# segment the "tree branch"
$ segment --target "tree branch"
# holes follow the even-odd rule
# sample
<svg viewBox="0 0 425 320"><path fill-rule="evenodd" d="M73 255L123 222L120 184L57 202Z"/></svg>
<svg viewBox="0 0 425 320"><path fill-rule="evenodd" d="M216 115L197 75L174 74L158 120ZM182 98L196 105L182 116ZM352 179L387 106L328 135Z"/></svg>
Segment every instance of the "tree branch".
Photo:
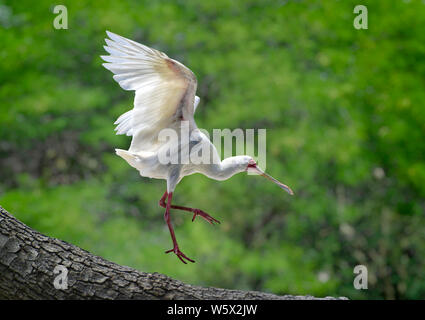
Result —
<svg viewBox="0 0 425 320"><path fill-rule="evenodd" d="M185 284L158 273L147 273L113 263L66 242L43 235L27 226L16 219L0 206L0 299L221 299L317 299L311 296L278 296L273 294L251 291L244 291L213 288L207 288ZM54 280L58 275L53 271L60 264L68 269L68 284L67 289L55 289ZM325 299L334 299L329 296Z"/></svg>

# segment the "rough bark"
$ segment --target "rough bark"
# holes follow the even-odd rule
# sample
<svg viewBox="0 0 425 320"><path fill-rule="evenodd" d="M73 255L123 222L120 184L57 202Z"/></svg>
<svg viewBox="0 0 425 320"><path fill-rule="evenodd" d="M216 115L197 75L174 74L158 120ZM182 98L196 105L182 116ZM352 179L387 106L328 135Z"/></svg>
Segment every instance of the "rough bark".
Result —
<svg viewBox="0 0 425 320"><path fill-rule="evenodd" d="M104 259L66 242L46 236L32 229L16 219L0 206L0 299L221 299L316 299L311 296L292 296L288 295L280 296L261 292L232 290L216 288L207 288L185 284L158 273L145 273L126 266L122 266ZM60 264L68 269L68 289L56 289L54 285L54 279L59 275L54 273L54 268ZM324 299L334 299L328 297Z"/></svg>

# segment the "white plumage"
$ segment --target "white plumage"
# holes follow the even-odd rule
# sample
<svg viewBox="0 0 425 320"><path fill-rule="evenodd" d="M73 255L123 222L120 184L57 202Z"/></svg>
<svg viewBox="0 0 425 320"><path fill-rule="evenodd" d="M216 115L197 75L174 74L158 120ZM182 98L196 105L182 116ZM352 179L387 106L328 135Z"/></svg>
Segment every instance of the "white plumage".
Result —
<svg viewBox="0 0 425 320"><path fill-rule="evenodd" d="M104 46L105 50L110 53L110 56L101 56L107 62L102 65L114 73L113 77L123 89L136 91L133 109L120 116L115 123L118 134L125 134L133 136L130 152L155 150L158 146L157 136L160 130L174 127L177 120L182 116L194 125L193 116L195 100L195 95L197 83L195 75L187 68L178 62L169 58L166 54L115 34L107 32L111 40L106 39L107 46ZM199 104L199 96L196 100Z"/></svg>
<svg viewBox="0 0 425 320"><path fill-rule="evenodd" d="M123 158L132 166L138 170L142 176L167 180L167 189L160 201L160 205L166 208L165 219L168 225L173 242L173 248L166 253L173 251L182 262L186 260L194 262L183 254L179 249L170 220L169 213L171 208L179 209L193 213L193 220L199 215L210 223L219 222L200 209L171 205L172 195L177 184L183 177L197 172L217 180L224 180L239 172L248 171L254 171L272 181L291 194L290 188L263 172L256 164L251 156L239 156L227 158L221 161L217 150L207 137L198 129L194 120L194 113L200 102L200 98L196 95L197 81L193 72L179 62L170 58L164 53L107 31L109 39L105 39L107 45L103 47L110 55L100 57L107 62L102 65L114 73L113 77L124 90L135 90L134 108L120 115L115 123L117 134L125 134L133 137L129 150L116 149L116 153ZM160 132L165 129L173 129L178 136L176 148L171 149L180 156L187 151L191 160L191 153L201 150L208 150L208 161L203 163L195 163L191 161L187 163L164 163L158 158L170 145L160 139ZM190 139L183 139L181 132L182 126L188 124Z"/></svg>

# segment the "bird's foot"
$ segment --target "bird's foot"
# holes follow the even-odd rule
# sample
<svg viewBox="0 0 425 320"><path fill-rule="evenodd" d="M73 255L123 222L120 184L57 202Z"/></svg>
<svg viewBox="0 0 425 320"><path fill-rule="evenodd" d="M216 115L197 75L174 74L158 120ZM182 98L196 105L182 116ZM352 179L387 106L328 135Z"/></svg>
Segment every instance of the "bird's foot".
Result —
<svg viewBox="0 0 425 320"><path fill-rule="evenodd" d="M181 252L178 246L174 246L174 248L169 250L164 253L167 253L174 252L181 261L185 264L187 264L187 262L183 259L185 259L193 263L195 262L195 261L189 258L184 254Z"/></svg>
<svg viewBox="0 0 425 320"><path fill-rule="evenodd" d="M195 220L196 216L200 216L205 220L211 224L217 223L220 224L220 221L210 216L210 215L203 211L199 209L193 209L193 213L194 213L192 220L192 222Z"/></svg>

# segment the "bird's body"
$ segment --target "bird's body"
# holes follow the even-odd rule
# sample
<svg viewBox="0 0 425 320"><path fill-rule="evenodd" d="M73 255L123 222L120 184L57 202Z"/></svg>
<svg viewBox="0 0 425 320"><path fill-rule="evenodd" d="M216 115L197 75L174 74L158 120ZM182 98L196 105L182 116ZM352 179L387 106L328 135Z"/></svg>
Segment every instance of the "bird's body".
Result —
<svg viewBox="0 0 425 320"><path fill-rule="evenodd" d="M179 62L169 58L166 54L115 34L107 32L110 39L106 39L105 49L110 55L101 57L106 61L103 65L115 74L114 78L124 90L135 90L134 108L120 116L115 123L117 134L125 134L133 137L129 150L116 149L116 153L139 171L141 176L167 180L167 190L159 202L166 210L164 217L169 227L174 247L167 252L174 252L184 264L186 260L193 262L179 250L170 219L169 212L171 208L188 211L194 214L192 220L199 215L210 223L219 222L202 210L172 205L171 201L174 190L183 177L199 172L214 180L225 180L237 173L252 170L273 181L288 192L293 194L289 188L263 172L250 156L236 156L221 160L217 150L208 138L195 124L194 113L200 101L196 95L197 81L193 72ZM173 139L164 139L164 133L173 133Z"/></svg>

